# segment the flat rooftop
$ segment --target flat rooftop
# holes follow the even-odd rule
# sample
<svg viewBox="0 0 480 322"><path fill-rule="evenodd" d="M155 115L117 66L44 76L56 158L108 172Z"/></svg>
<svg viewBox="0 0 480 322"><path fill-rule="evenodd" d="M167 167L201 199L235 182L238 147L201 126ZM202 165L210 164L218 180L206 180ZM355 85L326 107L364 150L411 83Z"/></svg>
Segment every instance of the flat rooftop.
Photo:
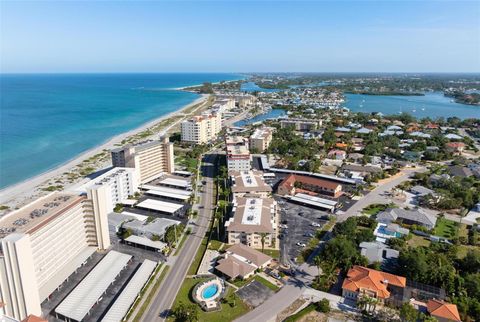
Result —
<svg viewBox="0 0 480 322"><path fill-rule="evenodd" d="M233 193L246 192L271 192L272 188L264 182L262 172L258 171L230 171L229 174L232 180L232 189L231 187Z"/></svg>
<svg viewBox="0 0 480 322"><path fill-rule="evenodd" d="M253 139L263 139L267 137L272 134L272 128L266 127L262 128L256 129L250 138Z"/></svg>
<svg viewBox="0 0 480 322"><path fill-rule="evenodd" d="M227 231L237 231L255 233L259 233L263 232L268 233L272 233L274 229L272 221L272 216L274 209L275 201L270 198L248 197L238 197L234 199L233 217L228 220L226 224L227 228Z"/></svg>
<svg viewBox="0 0 480 322"><path fill-rule="evenodd" d="M114 251L110 251L77 286L60 304L55 310L55 312L76 321L82 321L105 292L110 285L115 281L115 279L129 262L133 256Z"/></svg>
<svg viewBox="0 0 480 322"><path fill-rule="evenodd" d="M128 312L130 308L133 304L138 295L152 274L156 267L158 263L146 259L141 265L120 295L115 301L101 321L104 322L117 322L122 321L125 316Z"/></svg>
<svg viewBox="0 0 480 322"><path fill-rule="evenodd" d="M245 145L248 140L245 138L241 136L229 136L231 137L227 137L225 141L226 141L226 145Z"/></svg>
<svg viewBox="0 0 480 322"><path fill-rule="evenodd" d="M6 215L0 219L0 239L11 233L32 233L50 221L64 213L85 199L85 197L74 194L55 192L39 199L25 206Z"/></svg>
<svg viewBox="0 0 480 322"><path fill-rule="evenodd" d="M249 149L244 145L228 145L227 148L227 154L230 155L249 155L250 153Z"/></svg>
<svg viewBox="0 0 480 322"><path fill-rule="evenodd" d="M158 183L162 185L173 186L182 188L186 188L191 186L190 181L188 180L172 178L166 178L164 179L159 181Z"/></svg>
<svg viewBox="0 0 480 322"><path fill-rule="evenodd" d="M162 212L172 214L179 210L183 208L183 205L179 204L152 199L146 199L138 204L137 203L137 207L140 208L148 209Z"/></svg>

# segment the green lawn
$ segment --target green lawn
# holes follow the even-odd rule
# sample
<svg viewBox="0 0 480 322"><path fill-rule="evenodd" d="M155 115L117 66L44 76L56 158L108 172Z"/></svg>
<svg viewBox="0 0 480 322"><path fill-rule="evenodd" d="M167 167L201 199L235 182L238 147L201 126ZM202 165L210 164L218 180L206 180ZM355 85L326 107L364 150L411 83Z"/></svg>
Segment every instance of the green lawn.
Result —
<svg viewBox="0 0 480 322"><path fill-rule="evenodd" d="M367 206L362 210L362 212L363 214L371 216L372 215L376 215L380 212L383 211L389 207L394 207L394 205L392 204L372 204Z"/></svg>
<svg viewBox="0 0 480 322"><path fill-rule="evenodd" d="M407 241L407 244L412 247L429 247L431 243L431 242L423 237L415 235L414 236L413 234L411 239Z"/></svg>
<svg viewBox="0 0 480 322"><path fill-rule="evenodd" d="M277 285L274 284L262 277L258 275L255 275L254 280L255 280L262 284L268 288L274 291L275 292L280 289Z"/></svg>
<svg viewBox="0 0 480 322"><path fill-rule="evenodd" d="M248 312L248 308L238 296L234 295L234 291L233 288L229 287L225 296L226 303L221 303L221 310L216 312L204 312L199 306L199 321L218 322L231 321L240 316ZM180 302L189 303L194 303L191 297L191 293L194 286L198 283L206 280L209 278L202 278L194 279L186 278L182 284L172 307L173 312ZM167 321L174 321L174 317L169 317ZM233 306L233 302L235 302L235 306Z"/></svg>
<svg viewBox="0 0 480 322"><path fill-rule="evenodd" d="M205 252L207 248L208 237L204 237L201 243L193 261L189 269L187 274L190 275L195 275L201 263L201 261Z"/></svg>
<svg viewBox="0 0 480 322"><path fill-rule="evenodd" d="M434 235L444 237L449 239L454 238L457 236L458 232L457 223L453 221L443 218L439 218L437 221L434 231Z"/></svg>
<svg viewBox="0 0 480 322"><path fill-rule="evenodd" d="M137 315L133 319L134 322L139 321L152 300L155 293L160 286L160 285L168 271L170 267L166 265L163 270L159 276L155 276L142 290L140 293L140 297L144 296L146 292L148 292L147 297L138 311ZM133 308L131 309L129 314L133 312L140 301L139 299L135 304ZM161 268L161 264L155 273L156 275ZM152 283L154 283L152 287L150 287ZM127 319L130 317L127 315Z"/></svg>
<svg viewBox="0 0 480 322"><path fill-rule="evenodd" d="M272 249L264 249L263 253L273 258L278 259L280 258L280 250ZM260 249L256 249L261 252L263 251Z"/></svg>
<svg viewBox="0 0 480 322"><path fill-rule="evenodd" d="M212 250L216 250L218 251L221 247L223 244L223 242L216 240L211 239L209 244L208 249Z"/></svg>

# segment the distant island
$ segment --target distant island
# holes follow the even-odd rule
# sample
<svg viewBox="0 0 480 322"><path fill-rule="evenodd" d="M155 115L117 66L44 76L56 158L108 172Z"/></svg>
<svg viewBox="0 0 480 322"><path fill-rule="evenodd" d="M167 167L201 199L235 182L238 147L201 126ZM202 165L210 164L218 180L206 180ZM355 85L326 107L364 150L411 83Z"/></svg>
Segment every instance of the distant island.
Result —
<svg viewBox="0 0 480 322"><path fill-rule="evenodd" d="M445 96L453 98L455 102L462 104L471 105L475 105L479 106L480 104L480 93L468 93L460 91L445 91L444 94Z"/></svg>

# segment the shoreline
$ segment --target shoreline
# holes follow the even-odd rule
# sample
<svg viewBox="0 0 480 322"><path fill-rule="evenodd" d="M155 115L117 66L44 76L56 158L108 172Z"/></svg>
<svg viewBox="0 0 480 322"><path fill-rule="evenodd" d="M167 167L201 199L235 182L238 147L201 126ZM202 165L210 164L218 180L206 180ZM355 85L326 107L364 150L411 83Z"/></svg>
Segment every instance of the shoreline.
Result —
<svg viewBox="0 0 480 322"><path fill-rule="evenodd" d="M6 187L0 190L0 204L13 203L18 199L28 199L36 194L41 185L57 177L74 168L85 160L94 156L107 150L117 147L124 140L141 132L145 131L167 119L184 114L184 111L196 105L201 104L206 102L210 96L209 94L199 94L200 96L192 102L180 107L177 111L173 111L167 114L154 119L134 129L116 135L110 138L106 141L87 150L79 154L73 158L57 166L25 180ZM159 131L151 136L160 136L165 134L171 127L175 126L178 121L164 127ZM77 182L68 186L64 186L62 190L68 190L69 187L79 183ZM95 168L96 172L106 167ZM81 180L86 180L84 176ZM15 209L10 207L10 211Z"/></svg>

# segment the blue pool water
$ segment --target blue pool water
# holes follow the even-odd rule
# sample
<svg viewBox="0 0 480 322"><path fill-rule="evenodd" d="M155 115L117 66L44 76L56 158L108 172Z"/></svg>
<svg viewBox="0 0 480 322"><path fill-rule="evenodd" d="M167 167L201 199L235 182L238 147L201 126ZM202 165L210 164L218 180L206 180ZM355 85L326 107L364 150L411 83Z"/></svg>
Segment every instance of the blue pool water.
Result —
<svg viewBox="0 0 480 322"><path fill-rule="evenodd" d="M392 232L386 230L385 227L387 226L381 226L378 228L378 232L382 234L396 237L401 237L402 235L402 234L395 232L392 233Z"/></svg>
<svg viewBox="0 0 480 322"><path fill-rule="evenodd" d="M202 291L202 295L203 299L209 299L213 297L218 291L218 287L216 284L212 284L208 286Z"/></svg>

